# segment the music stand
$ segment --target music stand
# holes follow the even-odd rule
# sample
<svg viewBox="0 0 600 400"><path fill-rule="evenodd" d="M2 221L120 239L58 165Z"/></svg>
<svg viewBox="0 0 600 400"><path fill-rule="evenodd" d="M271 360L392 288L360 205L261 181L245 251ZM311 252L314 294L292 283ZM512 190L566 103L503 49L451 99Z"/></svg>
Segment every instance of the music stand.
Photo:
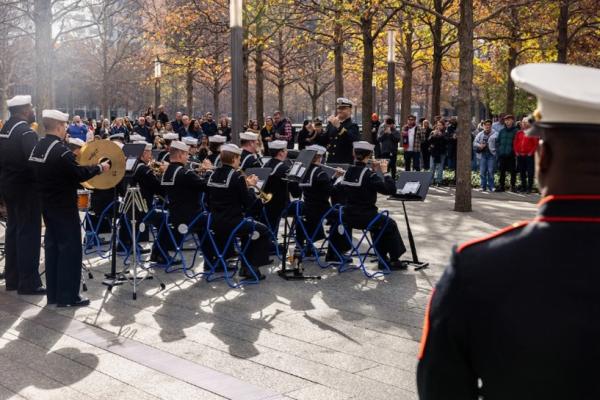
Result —
<svg viewBox="0 0 600 400"><path fill-rule="evenodd" d="M152 152L152 159L154 160L158 160L158 158L162 150L158 149L153 149Z"/></svg>
<svg viewBox="0 0 600 400"><path fill-rule="evenodd" d="M261 191L265 186L268 180L272 170L271 168L248 168L245 172L246 176L254 175L258 177L257 188Z"/></svg>
<svg viewBox="0 0 600 400"><path fill-rule="evenodd" d="M394 200L401 201L405 218L412 257L412 261L408 261L407 263L415 266L415 270L420 270L428 267L429 263L419 261L413 235L411 230L408 216L404 202L409 202L424 201L426 197L433 178L433 172L426 172L408 171L406 172L400 172L396 182L396 194L389 197L390 200Z"/></svg>
<svg viewBox="0 0 600 400"><path fill-rule="evenodd" d="M305 276L301 266L302 260L299 258L291 257L298 262L296 268L287 269L286 264L290 238L289 232L292 230L287 228L289 225L287 220L288 214L286 213L284 217L284 234L283 232L284 246L280 271L278 271L279 276L286 280L320 280L321 276ZM308 150L304 149L297 154L287 175L284 179L286 183L286 199L289 199L289 183L302 181L314 157L317 153L313 150ZM291 152L288 149L288 154Z"/></svg>

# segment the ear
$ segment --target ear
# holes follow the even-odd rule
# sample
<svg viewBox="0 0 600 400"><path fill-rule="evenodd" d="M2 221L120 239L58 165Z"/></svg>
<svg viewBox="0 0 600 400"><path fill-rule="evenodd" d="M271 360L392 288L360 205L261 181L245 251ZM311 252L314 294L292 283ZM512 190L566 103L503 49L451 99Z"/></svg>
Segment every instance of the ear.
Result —
<svg viewBox="0 0 600 400"><path fill-rule="evenodd" d="M552 165L553 157L553 152L551 147L547 140L540 139L535 158L536 162L536 173L540 188L544 187L546 183L546 179L550 171Z"/></svg>

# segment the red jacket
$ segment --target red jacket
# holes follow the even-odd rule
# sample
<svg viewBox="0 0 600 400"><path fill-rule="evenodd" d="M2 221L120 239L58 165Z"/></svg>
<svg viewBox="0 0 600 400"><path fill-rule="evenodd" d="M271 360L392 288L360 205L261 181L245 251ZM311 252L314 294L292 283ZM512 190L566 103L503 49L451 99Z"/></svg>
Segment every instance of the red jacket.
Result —
<svg viewBox="0 0 600 400"><path fill-rule="evenodd" d="M514 138L513 145L514 152L518 156L530 156L534 154L536 149L538 145L539 137L527 136L523 130L517 132Z"/></svg>

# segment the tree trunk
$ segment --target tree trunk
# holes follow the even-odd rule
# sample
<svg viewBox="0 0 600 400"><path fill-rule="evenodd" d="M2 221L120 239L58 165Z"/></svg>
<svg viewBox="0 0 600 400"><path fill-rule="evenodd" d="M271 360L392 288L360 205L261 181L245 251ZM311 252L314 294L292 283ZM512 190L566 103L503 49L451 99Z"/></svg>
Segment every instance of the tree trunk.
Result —
<svg viewBox="0 0 600 400"><path fill-rule="evenodd" d="M186 73L186 105L187 113L190 118L193 118L193 81L194 73L191 66L188 66Z"/></svg>
<svg viewBox="0 0 600 400"><path fill-rule="evenodd" d="M220 90L219 92L220 87L220 83L218 79L215 79L213 83L213 87L212 91L213 97L213 111L215 119L219 120L220 116Z"/></svg>
<svg viewBox="0 0 600 400"><path fill-rule="evenodd" d="M256 94L255 98L256 106L256 117L259 127L262 127L264 124L264 73L263 66L264 62L263 55L263 50L261 46L256 49L255 64Z"/></svg>
<svg viewBox="0 0 600 400"><path fill-rule="evenodd" d="M372 33L372 19L361 19L361 29L363 44L363 60L362 83L362 136L363 140L370 141L371 127L371 116L373 107L372 98L372 86L374 63L374 53Z"/></svg>
<svg viewBox="0 0 600 400"><path fill-rule="evenodd" d="M458 28L459 52L459 85L457 106L458 110L457 155L456 184L455 211L467 212L472 210L471 199L471 105L474 66L473 61L474 50L473 45L473 31L474 27L473 14L473 0L460 0L460 22Z"/></svg>
<svg viewBox="0 0 600 400"><path fill-rule="evenodd" d="M433 47L432 74L431 76L432 84L431 97L430 118L433 123L434 117L440 115L441 109L441 96L442 74L443 49L442 36L443 20L436 15L432 29ZM434 8L439 14L443 13L443 0L434 0Z"/></svg>
<svg viewBox="0 0 600 400"><path fill-rule="evenodd" d="M402 91L401 96L401 113L400 124L405 123L411 113L412 93L413 67L413 35L412 24L409 20L408 29L404 34L405 36L405 53L403 57L404 64L403 69ZM396 117L392 115L392 119Z"/></svg>
<svg viewBox="0 0 600 400"><path fill-rule="evenodd" d="M284 103L285 85L286 87L284 80L280 78L278 81L277 87L278 93L278 110L282 112L283 112L284 107Z"/></svg>
<svg viewBox="0 0 600 400"><path fill-rule="evenodd" d="M52 73L53 54L52 39L52 2L49 0L35 0L34 5L35 45L35 104L38 118L41 122L41 116L42 110L53 108ZM40 126L43 129L42 123Z"/></svg>
<svg viewBox="0 0 600 400"><path fill-rule="evenodd" d="M514 82L511 78L510 74L512 70L516 67L517 63L518 53L515 43L511 43L509 49L509 55L507 69L506 105L506 114L514 114L515 92L515 86Z"/></svg>
<svg viewBox="0 0 600 400"><path fill-rule="evenodd" d="M336 23L334 27L334 66L335 94L336 98L344 96L344 82L343 75L344 71L343 66L343 33L341 24Z"/></svg>
<svg viewBox="0 0 600 400"><path fill-rule="evenodd" d="M571 0L560 0L560 9L557 29L558 33L557 50L557 63L567 63L568 59L568 26L570 15L570 6Z"/></svg>

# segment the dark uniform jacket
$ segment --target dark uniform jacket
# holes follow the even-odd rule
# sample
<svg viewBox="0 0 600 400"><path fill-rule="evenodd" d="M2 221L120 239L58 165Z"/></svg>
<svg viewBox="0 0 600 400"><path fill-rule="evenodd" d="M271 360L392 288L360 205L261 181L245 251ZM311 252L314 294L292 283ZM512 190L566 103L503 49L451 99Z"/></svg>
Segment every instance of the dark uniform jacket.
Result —
<svg viewBox="0 0 600 400"><path fill-rule="evenodd" d="M158 162L169 162L170 160L170 155L168 150L161 150L158 155Z"/></svg>
<svg viewBox="0 0 600 400"><path fill-rule="evenodd" d="M31 152L38 142L38 137L27 122L11 117L0 131L0 191L5 191L17 189L21 185L30 185L35 181L34 171L28 161Z"/></svg>
<svg viewBox="0 0 600 400"><path fill-rule="evenodd" d="M143 162L139 162L135 169L132 182L140 187L140 191L142 196L146 202L148 209L152 207L154 195L162 195L164 192L159 179L153 172L151 168Z"/></svg>
<svg viewBox="0 0 600 400"><path fill-rule="evenodd" d="M253 189L248 187L243 175L228 165L224 165L216 169L207 177L208 206L213 218L213 228L220 231L229 231L235 228L244 217L245 213L249 211L257 201L257 197Z"/></svg>
<svg viewBox="0 0 600 400"><path fill-rule="evenodd" d="M332 181L324 170L318 164L311 164L308 169L303 179L299 184L299 186L302 192L304 204L304 211L311 214L322 215L331 207L330 200L330 196L332 191L333 185Z"/></svg>
<svg viewBox="0 0 600 400"><path fill-rule="evenodd" d="M332 124L328 124L326 132L327 134L328 153L327 162L330 163L342 163L351 164L353 161L353 142L360 140L360 134L358 125L349 118L341 122L339 128L335 128Z"/></svg>
<svg viewBox="0 0 600 400"><path fill-rule="evenodd" d="M600 298L598 288L600 277L600 262L597 257L600 246L600 196L549 196L541 201L537 217L532 221L519 223L482 239L467 243L454 249L450 264L437 285L429 304L423 333L417 377L420 399L477 399L481 395L485 400L508 399L600 399L600 382L598 378L600 323Z"/></svg>
<svg viewBox="0 0 600 400"><path fill-rule="evenodd" d="M220 152L215 152L217 153L212 153L207 156L208 160L212 163L213 166L218 167L220 166Z"/></svg>
<svg viewBox="0 0 600 400"><path fill-rule="evenodd" d="M346 200L343 213L346 221L353 225L366 227L371 220L376 216L378 209L376 205L378 193L390 195L394 194L396 190L394 179L388 174L382 176L368 168L365 163L357 161L354 165L349 168L344 175L339 185Z"/></svg>
<svg viewBox="0 0 600 400"><path fill-rule="evenodd" d="M181 163L173 162L169 164L162 177L161 185L165 193L168 197L168 206L170 214L170 220L174 223L190 223L202 209L200 200L202 194L206 189L206 181L194 171Z"/></svg>
<svg viewBox="0 0 600 400"><path fill-rule="evenodd" d="M258 168L262 167L260 160L257 154L251 153L248 151L244 149L241 154L240 157L240 168L243 172L244 171L249 168Z"/></svg>
<svg viewBox="0 0 600 400"><path fill-rule="evenodd" d="M101 173L100 166L80 166L77 162L73 153L57 136L48 134L34 148L29 159L36 172L37 180L44 209L56 208L77 210L77 191L80 187L80 182L84 182Z"/></svg>
<svg viewBox="0 0 600 400"><path fill-rule="evenodd" d="M271 168L271 172L266 184L262 189L264 192L273 194L272 200L267 205L267 209L272 208L283 210L289 201L289 194L291 194L295 197L300 197L300 192L297 183L284 181L290 170L290 165L275 158L271 158L264 166L264 168Z"/></svg>

